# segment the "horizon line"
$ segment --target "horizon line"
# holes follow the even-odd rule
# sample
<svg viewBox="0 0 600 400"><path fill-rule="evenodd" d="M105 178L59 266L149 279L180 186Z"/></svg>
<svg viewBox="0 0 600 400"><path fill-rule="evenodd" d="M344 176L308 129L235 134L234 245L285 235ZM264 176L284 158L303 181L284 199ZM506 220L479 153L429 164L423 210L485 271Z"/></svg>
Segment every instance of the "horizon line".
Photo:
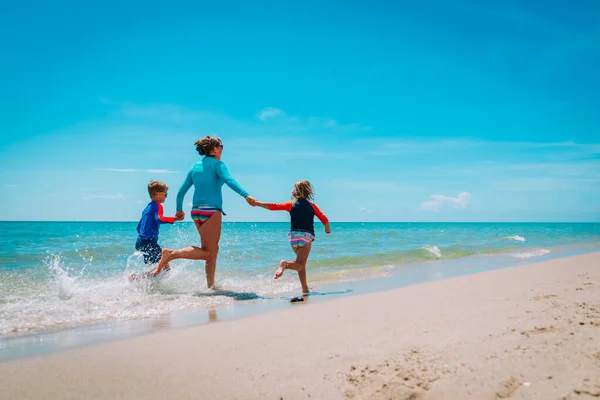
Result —
<svg viewBox="0 0 600 400"><path fill-rule="evenodd" d="M600 223L600 220L596 221L531 221L525 220L519 221L516 220L512 221L333 221L333 223L593 223ZM52 223L137 223L139 220L0 220L0 223ZM289 221L223 221L223 223L274 223L289 224ZM179 223L192 223L195 221L176 221Z"/></svg>

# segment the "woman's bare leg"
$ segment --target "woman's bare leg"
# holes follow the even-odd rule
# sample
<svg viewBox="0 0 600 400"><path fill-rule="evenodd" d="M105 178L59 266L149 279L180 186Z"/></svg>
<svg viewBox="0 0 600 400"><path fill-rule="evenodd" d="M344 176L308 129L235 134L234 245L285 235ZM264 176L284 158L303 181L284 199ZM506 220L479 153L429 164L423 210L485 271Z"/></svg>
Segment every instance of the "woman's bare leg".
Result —
<svg viewBox="0 0 600 400"><path fill-rule="evenodd" d="M200 226L196 225L201 238L202 249L206 250L211 255L206 260L205 268L208 288L211 288L214 284L216 268L216 264L219 248L219 244L222 227L222 215L220 211L217 211L205 222Z"/></svg>
<svg viewBox="0 0 600 400"><path fill-rule="evenodd" d="M163 268L168 268L168 263L173 260L178 259L202 260L206 260L211 257L211 253L202 248L195 246L190 246L185 248L175 250L167 249L166 248L162 250L162 256L155 270L154 275L155 276L159 274Z"/></svg>

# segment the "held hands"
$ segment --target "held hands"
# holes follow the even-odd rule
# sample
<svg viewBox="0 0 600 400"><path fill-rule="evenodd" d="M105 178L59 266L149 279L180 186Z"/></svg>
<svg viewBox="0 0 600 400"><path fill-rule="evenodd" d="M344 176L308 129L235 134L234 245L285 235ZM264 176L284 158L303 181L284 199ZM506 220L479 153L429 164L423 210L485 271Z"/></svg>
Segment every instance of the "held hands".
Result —
<svg viewBox="0 0 600 400"><path fill-rule="evenodd" d="M184 219L185 215L186 214L182 211L177 211L175 215L175 221L182 221Z"/></svg>
<svg viewBox="0 0 600 400"><path fill-rule="evenodd" d="M256 205L257 200L251 196L248 196L244 199L246 199L247 203L251 206L255 207Z"/></svg>

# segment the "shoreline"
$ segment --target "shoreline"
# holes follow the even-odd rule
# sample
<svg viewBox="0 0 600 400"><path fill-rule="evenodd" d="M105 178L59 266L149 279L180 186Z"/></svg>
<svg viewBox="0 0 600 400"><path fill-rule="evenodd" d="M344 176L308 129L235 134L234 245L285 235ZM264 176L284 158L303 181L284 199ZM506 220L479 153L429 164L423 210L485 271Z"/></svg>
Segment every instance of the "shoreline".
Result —
<svg viewBox="0 0 600 400"><path fill-rule="evenodd" d="M238 303L174 311L157 317L127 320L100 321L74 326L59 326L37 331L0 336L0 363L7 362L18 359L38 356L120 340L152 334L159 331L192 327L222 321L228 321L251 317L296 306L289 303L288 298L295 297L297 293L282 294L266 298L250 296L250 302L246 297L253 293L238 293L225 290L222 295L240 298ZM557 248L550 253L527 260L512 258L507 255L492 258L473 256L465 258L433 260L416 264L412 263L392 268L375 275L362 275L358 278L339 283L328 283L315 287L310 298L311 303L329 301L336 298L385 292L425 283L488 272L501 269L518 267L524 264L532 264L590 253L590 249L580 248L576 251Z"/></svg>
<svg viewBox="0 0 600 400"><path fill-rule="evenodd" d="M387 291L313 302L244 318L186 328L163 330L147 335L46 355L0 363L1 398L43 398L50 392L53 398L293 398L432 398L569 398L580 395L600 396L600 252L581 255L422 283Z"/></svg>
<svg viewBox="0 0 600 400"><path fill-rule="evenodd" d="M409 224L413 223L418 224L491 224L546 224L598 224L600 221L544 221L391 221L388 220L384 221L339 221L335 223L376 223L394 223ZM138 223L140 220L134 220L57 220L0 220L0 223L5 222L13 223L14 222L23 222L27 223L36 222L47 222L86 223L106 222L123 223ZM232 223L282 223L289 224L289 221L251 220L242 220L240 221L225 221ZM182 222L194 222L189 220L179 221Z"/></svg>

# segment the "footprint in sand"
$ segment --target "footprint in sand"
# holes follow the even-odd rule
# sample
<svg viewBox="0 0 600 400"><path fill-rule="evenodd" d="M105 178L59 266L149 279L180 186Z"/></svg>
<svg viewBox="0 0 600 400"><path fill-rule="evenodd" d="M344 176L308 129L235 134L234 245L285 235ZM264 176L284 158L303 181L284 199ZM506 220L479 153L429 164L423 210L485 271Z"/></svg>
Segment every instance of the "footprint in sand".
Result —
<svg viewBox="0 0 600 400"><path fill-rule="evenodd" d="M553 294L549 294L547 295L539 295L532 298L532 300L541 300L546 299L555 298L558 296Z"/></svg>
<svg viewBox="0 0 600 400"><path fill-rule="evenodd" d="M508 380L502 383L502 387L496 394L498 398L508 398L514 395L515 393L522 385L517 379L511 376Z"/></svg>

